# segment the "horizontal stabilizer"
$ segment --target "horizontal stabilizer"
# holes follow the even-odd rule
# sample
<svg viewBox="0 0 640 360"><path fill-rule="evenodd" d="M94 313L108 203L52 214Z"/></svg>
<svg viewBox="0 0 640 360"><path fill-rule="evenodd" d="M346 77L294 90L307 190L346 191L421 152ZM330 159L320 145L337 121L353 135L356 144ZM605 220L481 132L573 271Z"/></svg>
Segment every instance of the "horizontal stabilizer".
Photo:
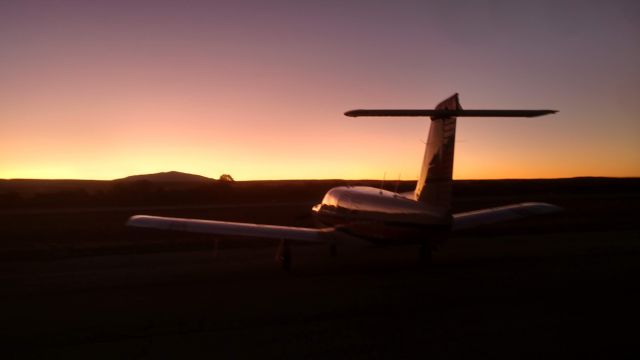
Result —
<svg viewBox="0 0 640 360"><path fill-rule="evenodd" d="M428 116L434 119L439 118L462 117L534 117L556 113L556 110L465 110L461 109L457 110L441 109L442 110L434 109L359 109L345 112L345 115L350 117L371 116L402 117L421 116Z"/></svg>
<svg viewBox="0 0 640 360"><path fill-rule="evenodd" d="M321 242L325 241L324 236L333 232L335 228L326 228L322 229L295 227L269 225L246 223L230 222L207 220L180 218L163 217L143 215L132 216L127 222L127 226L165 230L222 235L277 239L310 242Z"/></svg>
<svg viewBox="0 0 640 360"><path fill-rule="evenodd" d="M548 203L532 202L528 203L522 203L473 211L455 214L453 216L453 231L461 230L471 228L482 225L495 223L529 217L539 215L555 213L563 210L559 207Z"/></svg>

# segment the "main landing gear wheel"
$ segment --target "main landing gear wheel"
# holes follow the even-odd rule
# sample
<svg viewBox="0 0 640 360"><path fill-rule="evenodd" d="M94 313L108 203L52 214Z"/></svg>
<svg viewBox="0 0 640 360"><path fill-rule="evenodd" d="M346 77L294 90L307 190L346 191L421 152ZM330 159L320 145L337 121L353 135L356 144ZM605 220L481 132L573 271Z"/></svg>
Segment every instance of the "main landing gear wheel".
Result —
<svg viewBox="0 0 640 360"><path fill-rule="evenodd" d="M431 245L428 241L424 241L420 243L419 250L419 264L424 267L429 267L432 263L432 250Z"/></svg>
<svg viewBox="0 0 640 360"><path fill-rule="evenodd" d="M329 253L331 257L336 257L338 252L337 249L337 244L333 243L331 243L329 247Z"/></svg>
<svg viewBox="0 0 640 360"><path fill-rule="evenodd" d="M291 272L292 262L292 255L290 246L289 241L285 240L281 240L280 245L278 251L276 255L276 259L280 264L283 270L287 272Z"/></svg>

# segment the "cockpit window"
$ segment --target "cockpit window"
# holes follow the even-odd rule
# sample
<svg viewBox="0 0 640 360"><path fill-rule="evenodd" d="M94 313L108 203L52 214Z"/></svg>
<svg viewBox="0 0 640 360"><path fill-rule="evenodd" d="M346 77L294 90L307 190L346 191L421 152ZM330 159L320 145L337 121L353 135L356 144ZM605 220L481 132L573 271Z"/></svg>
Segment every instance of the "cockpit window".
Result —
<svg viewBox="0 0 640 360"><path fill-rule="evenodd" d="M338 205L338 196L336 196L335 191L331 190L332 191L327 192L324 197L322 201L323 206L324 205L337 207Z"/></svg>

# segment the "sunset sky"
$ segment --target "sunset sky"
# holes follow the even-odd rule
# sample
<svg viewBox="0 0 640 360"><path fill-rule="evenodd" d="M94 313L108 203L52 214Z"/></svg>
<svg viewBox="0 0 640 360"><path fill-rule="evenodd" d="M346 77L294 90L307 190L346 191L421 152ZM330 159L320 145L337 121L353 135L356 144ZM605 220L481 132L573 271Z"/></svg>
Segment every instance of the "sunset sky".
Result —
<svg viewBox="0 0 640 360"><path fill-rule="evenodd" d="M463 108L523 108L560 110L559 114L533 119L495 119L459 118L454 179L545 178L584 176L640 176L640 1L280 1L0 1L0 178L52 178L111 179L137 174L175 170L217 178L227 172L237 180L338 178L349 179L415 179L418 175L430 120L418 118L348 118L343 111L358 108L431 108L441 100L458 91Z"/></svg>

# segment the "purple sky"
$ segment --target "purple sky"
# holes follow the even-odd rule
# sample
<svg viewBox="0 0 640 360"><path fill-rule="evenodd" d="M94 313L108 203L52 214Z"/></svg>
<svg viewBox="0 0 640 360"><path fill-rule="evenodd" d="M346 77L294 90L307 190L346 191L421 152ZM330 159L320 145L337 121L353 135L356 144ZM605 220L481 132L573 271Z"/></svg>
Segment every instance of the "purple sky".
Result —
<svg viewBox="0 0 640 360"><path fill-rule="evenodd" d="M139 173L176 170L216 177L227 172L239 179L316 178L388 178L417 178L429 121L418 119L345 118L344 110L367 107L430 107L457 91L465 108L551 108L561 113L538 119L460 119L454 178L515 178L585 176L640 176L640 1L396 1L336 1L318 2L288 1L3 1L0 5L0 178L88 178L109 179Z"/></svg>

